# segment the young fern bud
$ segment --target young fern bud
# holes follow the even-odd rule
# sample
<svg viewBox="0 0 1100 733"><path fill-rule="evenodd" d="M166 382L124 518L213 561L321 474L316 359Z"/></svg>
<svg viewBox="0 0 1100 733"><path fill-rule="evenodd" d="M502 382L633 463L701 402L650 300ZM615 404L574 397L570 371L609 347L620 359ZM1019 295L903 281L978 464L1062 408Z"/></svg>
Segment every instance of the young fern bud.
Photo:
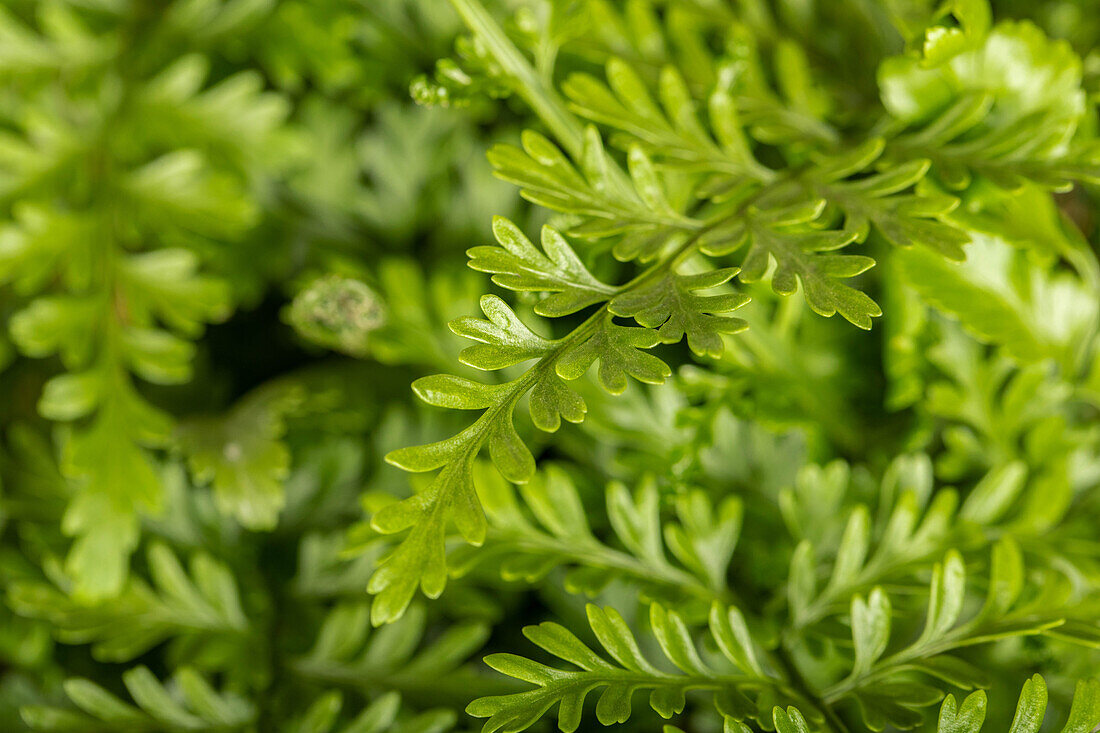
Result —
<svg viewBox="0 0 1100 733"><path fill-rule="evenodd" d="M363 357L368 353L370 334L385 324L386 316L385 305L380 296L366 284L356 279L333 274L316 279L294 297L288 313L288 320L299 335L316 345L352 356Z"/></svg>

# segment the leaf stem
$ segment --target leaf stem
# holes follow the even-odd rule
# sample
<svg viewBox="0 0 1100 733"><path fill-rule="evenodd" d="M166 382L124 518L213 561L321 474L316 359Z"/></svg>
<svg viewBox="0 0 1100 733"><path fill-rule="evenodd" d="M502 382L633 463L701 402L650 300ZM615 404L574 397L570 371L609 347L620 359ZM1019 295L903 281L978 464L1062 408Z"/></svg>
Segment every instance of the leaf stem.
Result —
<svg viewBox="0 0 1100 733"><path fill-rule="evenodd" d="M575 159L579 158L583 149L583 128L576 118L570 114L556 91L545 83L538 73L524 57L478 0L450 0L453 6L467 26L485 43L490 52L506 73L515 79L517 92L539 116L559 141Z"/></svg>

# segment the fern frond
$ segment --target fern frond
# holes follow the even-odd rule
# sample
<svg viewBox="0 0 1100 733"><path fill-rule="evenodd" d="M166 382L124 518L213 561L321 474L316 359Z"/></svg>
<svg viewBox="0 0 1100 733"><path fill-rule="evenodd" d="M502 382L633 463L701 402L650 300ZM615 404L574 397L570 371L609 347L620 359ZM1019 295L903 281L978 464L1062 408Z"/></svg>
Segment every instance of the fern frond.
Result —
<svg viewBox="0 0 1100 733"><path fill-rule="evenodd" d="M411 717L400 719L401 697L397 692L389 692L380 696L349 721L341 721L340 716L344 706L344 698L339 691L331 691L319 697L309 706L300 718L293 720L285 730L289 733L445 733L453 728L457 716L453 711L446 709L430 710Z"/></svg>
<svg viewBox="0 0 1100 733"><path fill-rule="evenodd" d="M563 85L563 90L572 103L572 108L585 118L621 131L621 137L616 140L625 150L637 145L664 165L677 169L767 180L774 174L755 160L738 122L733 100L726 88L718 85L708 101L709 120L714 137L699 123L691 93L678 70L672 66L663 67L660 77L660 107L654 102L641 78L621 59L613 58L607 63L606 74L610 89L592 76L579 74L569 77Z"/></svg>
<svg viewBox="0 0 1100 733"><path fill-rule="evenodd" d="M472 248L467 253L470 259L469 266L476 271L491 273L493 282L512 291L551 293L534 306L536 314L554 318L572 314L594 304L604 302L615 294L616 289L600 281L590 273L559 232L549 227L544 227L541 234L542 251L535 247L515 224L501 217L495 217L493 223L494 234L500 246L484 246Z"/></svg>
<svg viewBox="0 0 1100 733"><path fill-rule="evenodd" d="M885 107L905 126L915 125L921 128L903 135L891 143L895 149L930 157L940 178L949 188L966 189L976 174L1010 191L1029 181L1057 189L1096 177L1095 161L1069 144L1086 109L1081 88L1081 62L1065 43L1050 40L1035 26L1026 22L1003 22L990 29L987 24L970 29L967 43L957 43L957 33L938 33L936 28L929 29L924 61L902 57L887 60L879 72ZM1030 92L1023 91L1030 80L1036 84Z"/></svg>
<svg viewBox="0 0 1100 733"><path fill-rule="evenodd" d="M251 625L245 612L237 584L230 569L205 553L196 554L186 569L168 546L158 543L149 546L147 556L151 585L133 575L123 592L112 600L92 605L82 603L68 596L69 587L58 588L43 582L22 581L10 587L8 601L20 615L51 621L61 642L69 644L92 644L92 653L98 659L111 662L123 662L135 659L159 644L170 641L183 653L200 657L204 646L214 648L226 642L247 646L250 642Z"/></svg>
<svg viewBox="0 0 1100 733"><path fill-rule="evenodd" d="M839 281L860 274L874 265L874 260L864 256L824 254L844 247L855 239L857 232L813 228L809 226L825 211L825 201L811 200L774 209L749 208L743 217L732 218L728 223L716 227L701 238L700 250L708 255L719 258L747 246L738 278L745 282L758 282L768 273L771 263L775 262L775 270L771 275L772 288L778 295L792 295L802 286L808 304L820 315L829 316L838 313L848 321L865 330L871 328L871 319L883 313L871 297Z"/></svg>
<svg viewBox="0 0 1100 733"><path fill-rule="evenodd" d="M616 537L625 549L618 549L598 539L589 525L577 490L568 474L553 465L519 488L523 503L535 518L533 522L522 509L511 486L485 466L474 475L490 523L484 548L457 551L452 561L454 574L466 574L474 567L498 563L501 578L535 584L558 566L570 569L563 581L567 591L595 596L615 579L624 577L643 588L647 597L660 598L665 605L695 617L705 614L714 600L729 602L731 597L725 576L741 530L742 509L739 501L730 497L715 508L703 492L695 491L678 498L675 504L677 522L661 522L658 488L647 482L632 493L622 484L611 484L606 493L607 515Z"/></svg>
<svg viewBox="0 0 1100 733"><path fill-rule="evenodd" d="M1041 634L1065 623L1064 615L1052 611L1052 595L1024 598L1023 564L1018 545L1005 538L993 547L987 593L983 605L970 619L959 623L965 600L966 573L962 558L953 551L934 567L930 587L927 614L922 631L915 641L891 655L884 656L890 641L891 605L885 593L877 587L865 600L859 596L853 597L851 611L852 635L855 652L854 665L848 678L823 691L823 699L831 703L850 695L860 704L866 725L880 731L886 723L901 727L915 727L923 718L914 710L938 701L941 697L937 690L916 684L890 686L887 693L880 686L904 679L906 672L917 672L964 687L980 686L985 678L983 673L948 653L962 648L1016 636ZM1055 585L1039 591L1058 595Z"/></svg>
<svg viewBox="0 0 1100 733"><path fill-rule="evenodd" d="M289 448L281 439L286 429L285 418L300 408L305 396L299 384L273 384L250 394L224 416L216 418L189 418L176 428L176 439L197 482L210 484L219 508L250 529L271 529L276 523L284 502L283 482L289 473L290 457Z"/></svg>
<svg viewBox="0 0 1100 733"><path fill-rule="evenodd" d="M447 375L423 378L413 386L422 399L439 406L484 410L481 416L462 433L438 443L394 451L387 460L409 471L441 470L428 488L401 503L380 510L371 521L376 530L389 534L412 528L410 535L380 566L369 586L378 595L372 613L376 623L396 619L411 599L419 583L431 598L442 592L446 578L444 538L448 523L453 522L466 541L479 546L485 537L485 520L470 476L474 460L485 445L494 463L508 480L525 482L534 470L534 458L515 430L512 415L521 397L531 391L531 417L541 429L556 429L562 418L580 422L586 409L582 400L561 380L576 380L599 360L598 379L607 391L617 395L626 388L628 376L647 383L662 383L672 372L662 360L644 351L662 342L662 334L649 328L621 326L614 321L607 303L566 336L552 341L530 331L500 297L484 296L480 305L488 320L463 318L451 323L454 332L479 342L460 353L460 360L480 370L497 370L537 358L522 376L507 383L486 385ZM632 291L646 292L648 284L671 272L691 249L691 241L616 292L617 299ZM742 303L743 299L724 299L720 306L702 297L688 302L703 316L717 307L726 310ZM510 244L514 242L514 230L500 224L497 232ZM564 252L564 240L554 240L559 253ZM702 286L714 281L697 281Z"/></svg>
<svg viewBox="0 0 1100 733"><path fill-rule="evenodd" d="M0 199L16 215L3 234L0 281L17 283L21 302L9 325L14 344L29 358L61 356L63 371L45 384L38 410L47 419L66 424L62 435L63 470L74 488L63 531L74 540L65 566L78 594L92 601L112 596L124 587L129 556L138 544L140 515L157 513L163 503L149 448L164 448L171 442L171 418L147 400L134 378L156 385L189 382L196 338L207 323L225 320L232 308L228 282L203 271L199 255L208 241L235 241L256 224L260 206L249 188L271 173L264 154L289 110L283 98L262 91L258 75L245 72L204 88L209 64L192 55L167 64L161 58L135 58L124 18L110 14L95 24L67 4L41 12L32 28L4 13L0 25L20 49L9 61L29 73L27 111L9 127L0 166ZM116 74L123 88L89 99L83 75ZM43 75L33 58L46 59L67 72ZM172 21L166 15L145 32L159 36Z"/></svg>
<svg viewBox="0 0 1100 733"><path fill-rule="evenodd" d="M963 327L981 341L1003 347L1017 362L1026 364L1050 358L1073 369L1078 339L1086 338L1096 318L1096 299L1076 277L1059 273L1046 273L1037 267L1031 272L1027 282L1014 282L1012 273L1021 254L1008 247L1004 242L981 238L968 247L967 262L957 265L912 250L894 253L899 260L905 281L927 302L943 313L958 320Z"/></svg>
<svg viewBox="0 0 1100 733"><path fill-rule="evenodd" d="M453 625L441 636L425 642L426 615L422 606L414 606L396 622L375 631L371 630L369 605L359 602L347 602L335 606L326 616L309 651L293 660L290 667L302 678L366 691L375 690L396 690L406 698L437 705L446 700L454 703L469 699L473 690L498 691L501 685L477 676L466 666L469 656L485 644L489 631L484 623L470 621Z"/></svg>
<svg viewBox="0 0 1100 733"><path fill-rule="evenodd" d="M231 692L218 693L201 675L186 667L179 669L167 685L158 680L148 668L140 665L122 674L122 681L137 706L125 702L93 682L80 678L70 678L64 682L65 693L80 712L43 706L29 706L22 709L23 718L32 729L53 732L92 733L96 731L245 731L255 724L257 713L254 703Z"/></svg>
<svg viewBox="0 0 1100 733"><path fill-rule="evenodd" d="M552 707L558 704L558 728L570 733L580 726L584 700L591 691L603 689L596 706L596 717L604 726L627 721L631 714L631 699L636 690L650 690L649 703L653 710L666 719L683 710L687 691L706 690L715 692L715 704L723 714L737 718L758 717L761 704L767 712L769 699L799 699L783 682L765 672L758 661L741 612L715 604L711 610L709 630L730 671L718 672L701 657L681 616L656 604L650 605L650 622L662 652L676 671L663 671L642 655L635 637L617 610L588 604L586 611L592 631L610 658L597 654L564 627L550 622L524 628L524 635L543 650L579 668L572 671L543 665L516 655L502 654L488 656L485 663L505 674L535 685L535 690L510 695L477 699L466 708L471 715L489 718L482 731L520 731L529 728Z"/></svg>
<svg viewBox="0 0 1100 733"><path fill-rule="evenodd" d="M904 459L897 459L884 484L896 481L899 493L879 529L872 551L872 517L866 506L857 506L849 515L837 545L832 569L824 586L818 588L813 540L802 539L791 558L789 598L793 629L799 629L826 616L837 603L846 603L854 593L862 591L889 578L895 580L909 568L921 568L931 559L951 547L965 545L967 536L957 517L959 500L957 494L950 489L937 491L927 506L923 506L931 487L930 464L922 471L920 462L906 466ZM828 484L816 479L822 474L805 470L800 472L798 484L802 501L811 506L818 501L817 492ZM839 504L838 497L816 508L817 521L824 523L835 519ZM791 492L784 495L784 513L791 519L802 513L798 498ZM816 517L810 516L803 520L795 519L796 526L811 526ZM909 475L899 479L900 471L908 471ZM920 485L922 473L928 484Z"/></svg>
<svg viewBox="0 0 1100 733"><path fill-rule="evenodd" d="M600 134L590 125L584 132L584 148L580 155L581 171L577 170L560 149L544 137L532 131L525 131L522 138L523 149L499 144L488 152L489 160L498 176L521 187L521 195L529 201L552 210L579 216L579 223L570 227L569 234L591 238L602 238L625 233L625 237L615 244L615 256L622 260L640 259L645 262L657 257L669 238L678 233L695 231L702 226L701 222L682 213L670 200L660 175L641 147L633 147L628 156L630 183L622 184L611 172L619 169L604 150Z"/></svg>

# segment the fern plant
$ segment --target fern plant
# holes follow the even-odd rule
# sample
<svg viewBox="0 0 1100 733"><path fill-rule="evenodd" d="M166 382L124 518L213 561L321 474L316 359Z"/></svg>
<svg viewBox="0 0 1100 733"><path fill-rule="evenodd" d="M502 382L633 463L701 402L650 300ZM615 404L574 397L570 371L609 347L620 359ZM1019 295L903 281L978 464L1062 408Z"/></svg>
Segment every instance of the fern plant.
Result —
<svg viewBox="0 0 1100 733"><path fill-rule="evenodd" d="M1095 213L1100 182L1100 29L1087 2L690 0L47 0L13 0L0 9L0 409L0 726L3 730L384 733L603 729L804 733L900 730L1087 733L1100 725L1100 686L1095 673L1100 597L1100 267Z"/></svg>

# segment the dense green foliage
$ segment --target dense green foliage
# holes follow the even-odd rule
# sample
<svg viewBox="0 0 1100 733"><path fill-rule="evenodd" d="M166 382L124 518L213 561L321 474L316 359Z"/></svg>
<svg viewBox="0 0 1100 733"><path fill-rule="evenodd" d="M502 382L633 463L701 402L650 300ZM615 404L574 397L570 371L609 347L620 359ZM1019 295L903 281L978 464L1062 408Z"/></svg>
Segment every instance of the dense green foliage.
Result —
<svg viewBox="0 0 1100 733"><path fill-rule="evenodd" d="M1100 16L1091 0L6 0L0 4L0 507L0 730L343 733L618 729L702 733L918 730L1089 733L1100 723L1100 98Z"/></svg>

